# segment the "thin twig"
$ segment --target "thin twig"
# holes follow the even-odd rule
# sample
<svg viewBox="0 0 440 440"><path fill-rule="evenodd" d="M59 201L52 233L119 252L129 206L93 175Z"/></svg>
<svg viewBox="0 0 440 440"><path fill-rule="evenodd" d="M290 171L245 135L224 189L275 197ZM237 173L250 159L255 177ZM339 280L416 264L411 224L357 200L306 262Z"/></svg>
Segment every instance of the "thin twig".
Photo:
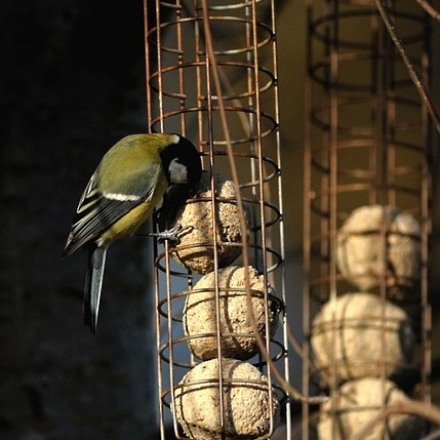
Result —
<svg viewBox="0 0 440 440"><path fill-rule="evenodd" d="M291 327L288 324L287 329L287 335L290 343L301 358L305 358L303 346L299 340L294 333Z"/></svg>
<svg viewBox="0 0 440 440"><path fill-rule="evenodd" d="M440 22L440 12L439 12L430 4L425 0L416 0L418 4L422 7L423 10L427 13L435 20Z"/></svg>
<svg viewBox="0 0 440 440"><path fill-rule="evenodd" d="M367 423L362 427L353 440L362 440L367 438L372 429L378 424L391 416L401 414L411 414L430 421L440 426L440 408L421 402L411 401L406 402L402 402L391 406L386 407L383 409Z"/></svg>
<svg viewBox="0 0 440 440"><path fill-rule="evenodd" d="M213 41L210 27L208 11L207 0L202 0L202 10L206 44L206 48L209 60L212 66L212 74L217 94L220 118L223 131L225 138L228 156L232 177L236 190L237 203L241 230L246 231L247 227L244 212L244 206L239 187L239 178L232 147L224 104L221 88L221 83L217 61L213 46ZM267 350L264 342L257 329L256 319L254 314L251 294L250 291L250 281L248 268L250 264L249 260L248 251L247 234L243 232L242 236L243 258L243 264L245 268L245 285L249 317L253 328L255 338L260 351L280 385L293 398L303 402L312 403L321 403L327 400L327 397L320 396L314 397L303 396L289 384L275 366Z"/></svg>
<svg viewBox="0 0 440 440"><path fill-rule="evenodd" d="M385 3L386 0L375 0L376 5L384 23L403 61L406 66L411 79L415 86L431 117L438 133L440 133L440 119L432 101L429 96L428 91L419 77L406 52L403 42L396 31L392 16L389 11Z"/></svg>

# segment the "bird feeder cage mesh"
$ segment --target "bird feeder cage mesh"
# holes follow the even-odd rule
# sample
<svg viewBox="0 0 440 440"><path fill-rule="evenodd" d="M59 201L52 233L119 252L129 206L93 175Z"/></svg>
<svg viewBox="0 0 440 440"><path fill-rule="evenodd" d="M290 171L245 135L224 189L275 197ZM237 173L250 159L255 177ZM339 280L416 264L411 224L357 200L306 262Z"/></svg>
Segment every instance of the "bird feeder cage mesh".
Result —
<svg viewBox="0 0 440 440"><path fill-rule="evenodd" d="M151 132L177 132L189 138L200 149L204 171L199 192L183 207L176 209L179 223L188 221L193 230L176 243L168 241L156 247L156 269L158 384L161 437L165 439L165 425L172 422L176 438L270 438L286 405L284 393L276 384L261 347L257 347L248 312L247 293L251 298L253 311L264 348L282 375L288 378L284 305L285 301L281 174L274 1L261 0L148 2L144 1L145 18L148 125ZM246 417L257 417L259 422L249 421ZM208 415L203 412L209 398Z"/></svg>
<svg viewBox="0 0 440 440"><path fill-rule="evenodd" d="M313 394L321 390L329 393L330 401L312 418L312 409L306 404L303 408L304 439L317 429L320 438L348 438L361 427L366 413L371 417L386 405L388 387L418 390L417 399L430 402L430 307L428 293L428 244L430 229L430 162L432 143L427 115L406 68L390 37L374 2L360 0L336 1L308 1L308 57L307 115L304 186L304 266L306 277L304 288L304 331L307 336L303 374L303 394ZM419 75L429 85L429 28L425 15L415 2L397 1L388 4L394 24ZM373 380L370 385L379 397L374 402L359 390L364 380ZM402 327L408 332L400 339L393 336ZM405 348L413 353L404 356Z"/></svg>

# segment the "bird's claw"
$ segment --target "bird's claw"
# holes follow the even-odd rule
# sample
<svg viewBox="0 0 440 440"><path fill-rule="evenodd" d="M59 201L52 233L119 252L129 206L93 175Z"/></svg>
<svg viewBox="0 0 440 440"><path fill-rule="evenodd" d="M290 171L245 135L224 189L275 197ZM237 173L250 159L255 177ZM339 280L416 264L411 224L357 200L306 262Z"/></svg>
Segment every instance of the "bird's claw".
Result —
<svg viewBox="0 0 440 440"><path fill-rule="evenodd" d="M167 240L177 243L179 243L181 237L189 233L193 230L193 226L189 226L183 227L182 225L178 224L172 228L168 230L163 231L156 234L155 235L161 243Z"/></svg>
<svg viewBox="0 0 440 440"><path fill-rule="evenodd" d="M168 240L176 244L180 243L180 238L193 230L193 226L188 226L184 227L179 224L167 230L155 233L156 232L150 232L142 234L135 234L139 236L156 237L159 243L163 243L164 241Z"/></svg>

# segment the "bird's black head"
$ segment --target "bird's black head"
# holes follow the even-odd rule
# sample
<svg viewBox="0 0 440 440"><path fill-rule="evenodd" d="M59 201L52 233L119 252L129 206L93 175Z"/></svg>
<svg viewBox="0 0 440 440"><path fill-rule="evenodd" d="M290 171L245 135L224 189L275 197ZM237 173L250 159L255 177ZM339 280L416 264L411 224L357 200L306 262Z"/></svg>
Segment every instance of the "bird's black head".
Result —
<svg viewBox="0 0 440 440"><path fill-rule="evenodd" d="M200 155L194 145L187 139L177 134L178 142L171 144L160 153L161 158L167 179L170 185L179 184L189 185L193 189L197 186L201 178L202 170Z"/></svg>

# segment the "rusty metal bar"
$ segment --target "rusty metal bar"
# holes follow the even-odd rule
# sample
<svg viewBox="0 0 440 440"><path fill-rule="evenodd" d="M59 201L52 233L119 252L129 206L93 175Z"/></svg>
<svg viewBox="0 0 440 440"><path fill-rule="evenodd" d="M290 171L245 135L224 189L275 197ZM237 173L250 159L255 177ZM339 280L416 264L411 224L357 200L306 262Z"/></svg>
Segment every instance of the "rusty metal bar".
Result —
<svg viewBox="0 0 440 440"><path fill-rule="evenodd" d="M210 205L210 236L197 242L185 242L156 247L156 280L159 417L161 437L165 440L165 427L172 425L177 438L193 438L188 427L176 415L184 393L193 392L185 380L200 365L211 361L199 357L192 348L197 339L216 338L217 376L195 384L213 390L217 388L218 408L213 407L212 412L218 411L217 433L222 439L232 435L230 407L225 393L233 386L262 387L268 391L268 425L256 436L261 440L270 438L276 428L281 407L289 421L285 439L290 438L290 408L284 391L276 385L264 353L252 352L249 358L239 360L255 367L263 374L259 380L243 378L238 381L222 375L229 361L223 359L225 338L249 336L224 330L222 305L230 292L241 291L244 298L246 289L220 287L222 269L243 264L241 259L224 263L221 253L226 249L238 249L240 254L247 253L264 286L261 292L249 291L252 298L264 298L264 330L266 351L283 376L288 379L287 322L285 316L281 316L281 329L275 334L271 334L272 319L284 308L287 293L284 278L284 256L281 177L275 14L275 0L242 0L226 2L219 0L180 0L176 2L144 0L145 24L148 127L150 132L180 132L199 147L208 181L209 194L188 201L188 206L204 203ZM247 244L245 248L240 241L230 243L223 236L223 221L219 220L221 205L238 206L237 197L221 195L218 173L231 180L228 153L228 138L232 147L233 159L240 172L238 187L232 182L233 187L241 193L248 221ZM214 333L187 334L183 327L186 317L185 304L202 293L214 293L214 305L216 324ZM196 284L206 275L187 262L182 266L181 255L194 249L205 249L212 257L212 264L206 272L213 271L214 287L198 289ZM229 131L224 132L221 120L225 115ZM221 90L215 85L214 72L221 80ZM213 45L215 64L210 57L209 44ZM153 13L155 20L148 21L148 15Z"/></svg>
<svg viewBox="0 0 440 440"><path fill-rule="evenodd" d="M400 366L407 373L406 380L414 380L418 373L421 389L421 401L430 402L430 314L428 266L431 208L429 159L432 155L428 113L410 78L404 62L396 51L380 13L373 3L357 0L340 1L336 0L319 1L311 0L307 4L308 36L308 81L306 101L307 119L304 160L304 265L306 281L304 287L304 334L314 340L314 321L320 306L329 303L332 313L329 325L341 329L347 322L338 315L337 303L344 295L366 291L380 298L381 337L376 346L381 358L376 377L381 381L382 405L385 405L389 376L386 358L390 349L385 335L390 321L387 309L392 305L402 310L414 321L414 328L420 328L421 357ZM415 261L421 260L419 273L409 275L406 281L393 280L392 268L386 266L376 277L375 287L363 287L362 279L342 270L338 261L338 245L345 223L357 208L380 205L383 213L381 225L364 229L363 234L376 234L380 243L379 260L391 264L390 244L395 226L386 214L387 206L397 207L401 212L413 216L420 226L420 234L405 236L416 241ZM341 410L337 399L343 382L362 377L340 378L344 367L356 370L356 360L341 361L335 348L331 354L327 365L315 364L318 356L307 339L303 350L312 357L304 361L303 376L303 392L307 394L316 387L328 392L332 400L327 408L333 421L329 438L339 438ZM401 36L409 58L427 87L429 81L429 25L425 16L416 5L398 2L388 6L395 28ZM324 414L303 405L303 440L308 439L311 429L319 428ZM329 338L329 345L336 348L341 334L334 331ZM407 280L411 288L403 286ZM355 412L364 408L351 408Z"/></svg>

